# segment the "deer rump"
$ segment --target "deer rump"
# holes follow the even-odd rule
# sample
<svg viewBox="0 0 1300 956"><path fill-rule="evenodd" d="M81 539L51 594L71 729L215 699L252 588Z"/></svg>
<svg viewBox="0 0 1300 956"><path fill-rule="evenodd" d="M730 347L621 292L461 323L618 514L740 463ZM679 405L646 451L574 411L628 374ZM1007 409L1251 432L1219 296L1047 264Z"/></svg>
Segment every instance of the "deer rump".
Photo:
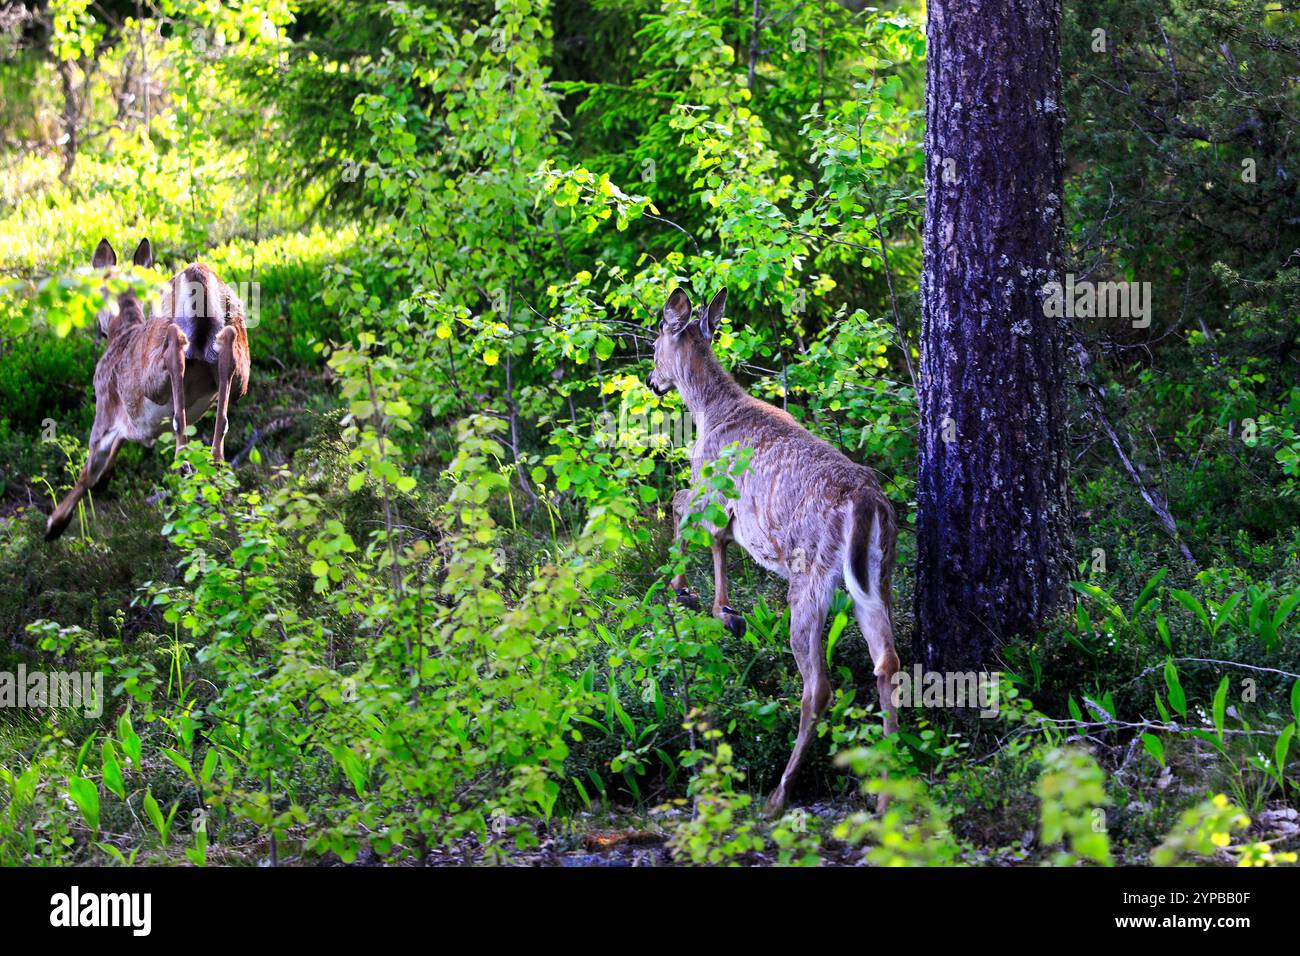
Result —
<svg viewBox="0 0 1300 956"><path fill-rule="evenodd" d="M195 262L173 277L155 312L159 318L169 320L179 327L189 341L184 353L187 362L203 362L215 369L219 362L217 337L228 324L243 328L244 312L242 301L208 267ZM237 366L232 391L236 397L242 397L247 388L247 368Z"/></svg>

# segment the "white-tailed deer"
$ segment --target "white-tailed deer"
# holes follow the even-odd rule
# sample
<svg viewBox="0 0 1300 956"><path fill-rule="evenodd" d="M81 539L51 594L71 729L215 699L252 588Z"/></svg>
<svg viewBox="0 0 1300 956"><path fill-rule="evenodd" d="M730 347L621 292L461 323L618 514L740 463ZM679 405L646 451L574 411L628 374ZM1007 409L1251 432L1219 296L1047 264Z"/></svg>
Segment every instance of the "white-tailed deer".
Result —
<svg viewBox="0 0 1300 956"><path fill-rule="evenodd" d="M897 533L894 512L870 468L857 464L809 432L787 413L749 395L722 367L712 352L712 338L724 314L725 288L706 306L693 311L687 294L679 287L667 298L648 386L660 396L676 387L695 420L696 439L692 455L694 481L699 482L702 464L718 458L722 449L734 443L753 449L747 469L735 479L738 498L716 497L729 519L726 527L705 526L711 534L715 584L713 614L736 633L744 629L743 618L728 606L726 548L734 539L760 564L789 580L790 642L804 684L796 744L767 808L772 816L784 809L793 780L831 693L824 650L824 626L835 589L843 582L853 600L855 616L871 653L886 735L897 731L892 678L900 667L892 632L891 583ZM692 505L692 492L683 490L673 498L677 532ZM690 600L683 575L670 582L680 596ZM710 499L693 506L699 511Z"/></svg>
<svg viewBox="0 0 1300 956"><path fill-rule="evenodd" d="M153 443L170 419L178 445L184 444L187 423L198 419L216 399L216 417L212 445L213 458L223 460L229 399L242 397L247 389L250 365L242 302L208 267L193 262L174 277L148 319L137 296L129 290L114 299L105 292L105 305L98 315L99 329L107 341L94 373L95 411L86 464L74 485L48 518L45 540L51 541L61 536L86 490L106 484L123 441ZM118 259L108 240L100 240L91 263L110 277ZM149 269L153 255L147 238L135 249L134 264Z"/></svg>

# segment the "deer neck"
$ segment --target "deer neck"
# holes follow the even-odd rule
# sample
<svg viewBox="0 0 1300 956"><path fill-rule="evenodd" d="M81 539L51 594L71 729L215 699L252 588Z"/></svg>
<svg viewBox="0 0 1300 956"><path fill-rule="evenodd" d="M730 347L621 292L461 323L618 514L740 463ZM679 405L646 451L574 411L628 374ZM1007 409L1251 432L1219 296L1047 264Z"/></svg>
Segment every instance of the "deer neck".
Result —
<svg viewBox="0 0 1300 956"><path fill-rule="evenodd" d="M143 323L144 318L141 304L137 296L132 292L128 291L119 295L117 313L108 327L110 339L116 331L134 326Z"/></svg>
<svg viewBox="0 0 1300 956"><path fill-rule="evenodd" d="M731 377L718 361L706 343L699 348L693 349L678 380L677 387L694 419L698 430L703 433L727 417L740 403L746 394L739 384Z"/></svg>

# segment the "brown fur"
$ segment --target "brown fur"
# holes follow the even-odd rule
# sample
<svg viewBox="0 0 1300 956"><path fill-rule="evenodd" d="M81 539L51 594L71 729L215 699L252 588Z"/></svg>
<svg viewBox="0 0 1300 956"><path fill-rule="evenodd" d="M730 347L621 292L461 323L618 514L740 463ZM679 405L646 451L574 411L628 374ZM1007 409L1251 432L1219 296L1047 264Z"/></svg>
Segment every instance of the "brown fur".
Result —
<svg viewBox="0 0 1300 956"><path fill-rule="evenodd" d="M854 601L855 615L872 654L886 733L896 732L897 722L892 700L892 677L900 667L893 640L891 586L897 531L893 510L872 472L813 435L786 412L749 395L719 364L710 346L725 304L725 289L709 305L693 312L684 291L678 289L669 297L655 351L655 366L648 383L659 395L677 387L694 419L697 437L692 454L694 480L698 483L703 463L719 458L722 449L732 444L753 448L748 469L736 479L738 499L716 498L730 519L725 527L712 527L715 577L714 615L735 631L743 628L743 619L727 605L726 545L734 539L760 564L790 581L791 644L803 681L799 731L793 753L768 804L769 813L780 812L820 715L832 696L824 655L824 622L836 587L844 583ZM673 499L677 527L684 520L693 493L684 490ZM681 576L671 583L681 593L685 583Z"/></svg>
<svg viewBox="0 0 1300 956"><path fill-rule="evenodd" d="M193 263L172 279L150 318L146 318L140 302L133 292L124 293L100 312L99 323L107 342L94 374L96 409L89 442L87 462L74 486L54 510L47 523L46 540L58 538L69 523L77 505L88 489L104 487L123 441L153 443L170 419L179 444L184 444L187 421L198 419L216 399L217 410L212 447L214 459L223 461L229 399L241 397L247 392L250 364L242 303L206 266ZM117 256L105 240L96 251L93 264L110 276ZM135 265L149 267L153 256L145 239L135 253Z"/></svg>

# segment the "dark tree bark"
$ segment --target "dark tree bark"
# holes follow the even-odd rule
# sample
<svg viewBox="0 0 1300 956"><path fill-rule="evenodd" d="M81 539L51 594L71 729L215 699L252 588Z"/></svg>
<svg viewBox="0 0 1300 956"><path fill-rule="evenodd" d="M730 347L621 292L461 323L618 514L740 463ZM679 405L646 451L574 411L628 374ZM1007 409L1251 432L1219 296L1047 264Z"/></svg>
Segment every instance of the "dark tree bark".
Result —
<svg viewBox="0 0 1300 956"><path fill-rule="evenodd" d="M77 156L80 107L76 87L75 67L72 60L66 59L59 64L59 68L64 105L62 120L64 129L64 161L60 176L65 185L69 180Z"/></svg>
<svg viewBox="0 0 1300 956"><path fill-rule="evenodd" d="M994 669L997 649L1010 636L1031 632L1061 606L1069 579L1071 548L1064 403L1066 376L1062 320L1046 317L1040 290L1050 281L1061 281L1062 187L1059 0L931 1L928 6L926 173L918 498L917 645L927 668L941 670Z"/></svg>

